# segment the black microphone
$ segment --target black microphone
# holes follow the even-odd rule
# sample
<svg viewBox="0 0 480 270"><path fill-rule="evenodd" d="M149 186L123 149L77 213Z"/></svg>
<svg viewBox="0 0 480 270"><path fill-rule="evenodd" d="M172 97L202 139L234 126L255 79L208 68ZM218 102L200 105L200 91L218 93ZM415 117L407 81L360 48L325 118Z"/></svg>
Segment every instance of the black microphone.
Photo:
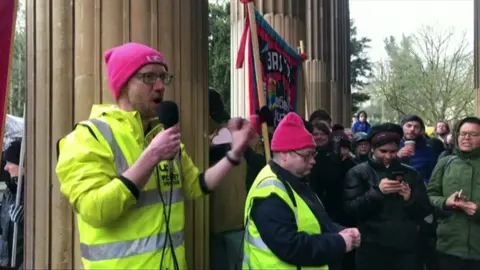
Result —
<svg viewBox="0 0 480 270"><path fill-rule="evenodd" d="M162 101L159 106L156 112L160 123L163 124L165 130L166 129L170 128L178 124L179 120L179 109L177 104L173 101ZM170 159L170 164L179 154L178 151L174 158ZM169 165L173 168L173 163Z"/></svg>
<svg viewBox="0 0 480 270"><path fill-rule="evenodd" d="M159 119L159 122L163 124L164 128L167 129L174 126L174 125L178 124L179 120L179 109L177 104L173 101L164 101L162 102L161 102L156 112Z"/></svg>

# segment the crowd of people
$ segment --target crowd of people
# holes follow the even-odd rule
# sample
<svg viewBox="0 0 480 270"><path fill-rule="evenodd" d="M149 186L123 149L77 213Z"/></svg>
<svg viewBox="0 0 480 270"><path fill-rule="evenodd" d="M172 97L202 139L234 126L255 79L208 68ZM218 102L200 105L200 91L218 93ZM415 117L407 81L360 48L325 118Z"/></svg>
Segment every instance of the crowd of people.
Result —
<svg viewBox="0 0 480 270"><path fill-rule="evenodd" d="M294 269L309 268L327 270L386 270L469 270L480 269L480 214L477 210L480 200L480 119L474 116L460 119L451 133L446 122L438 122L435 138L426 136L424 120L415 115L405 116L400 123L386 123L370 126L366 112L358 112L358 121L350 130L333 122L328 112L320 109L312 113L307 122L294 112L288 113L274 129L269 108L262 108L257 114L259 120L270 125L272 158L267 162L264 154L255 147L261 140L249 121L237 117L230 119L216 90L209 89L210 167L202 171L195 165L182 142L177 110L163 111L164 94L173 77L163 55L154 49L142 44L130 42L110 49L104 54L109 86L116 104L93 105L89 120L78 123L74 130L59 140L56 170L62 194L67 198L76 216L83 265L85 269L187 269L184 228L186 223L184 201L211 194L211 205L223 211L211 210L212 226L211 269ZM20 210L2 204L1 214L9 212L8 226L15 222ZM229 134L230 140L216 139L223 131ZM5 168L15 180L12 168L7 164Z"/></svg>
<svg viewBox="0 0 480 270"><path fill-rule="evenodd" d="M321 109L312 113L308 121L295 119L289 114L273 132L271 147L273 159L266 165L263 154L256 152L245 155L247 167L251 172L246 179L247 198L245 204L244 252L230 257L229 269L234 269L231 262L235 262L238 270L243 260L243 269L294 269L298 267L317 267L321 269L367 270L384 269L415 270L435 270L480 269L480 250L477 246L480 240L480 214L476 211L480 201L480 118L468 117L460 120L453 131L445 120L436 123L435 136L427 136L424 122L418 115L407 115L398 124L388 123L372 126L368 122L367 112L361 110L357 115L357 120L350 130L332 122L329 113ZM215 269L227 269L217 255L228 253L229 246L221 245L212 249L212 262ZM312 221L322 228L308 228ZM264 122L269 117L259 112ZM298 209L290 210L296 201ZM280 181L267 184L272 178ZM309 143L309 135L313 138L314 144ZM297 200L301 200L306 204L301 206ZM212 149L218 149L219 145L212 145ZM210 95L217 94L212 89ZM299 210L307 205L308 209Z"/></svg>
<svg viewBox="0 0 480 270"><path fill-rule="evenodd" d="M247 179L248 196L245 207L247 224L245 230L244 268L257 269L279 266L302 267L328 265L329 269L366 269L433 270L480 269L480 250L477 246L480 240L480 214L476 211L480 201L480 118L468 117L457 122L455 130L451 131L447 122L439 121L436 126L435 137L429 137L425 132L425 124L418 115L406 115L399 124L387 123L370 127L365 110L359 112L351 134L339 124L332 125L331 116L324 110L317 110L299 127L286 132L281 123L274 132L271 147L275 157L261 170L252 185ZM255 199L260 184L271 178L281 179L283 189L292 189L309 207L322 229L313 233L300 228L302 217L298 208L297 227L288 227L296 222L291 212L288 220L286 206L296 199L280 201L283 196L273 192ZM261 246L269 250L268 256L262 255L252 239L252 234L261 239ZM302 127L313 137L315 144L302 143ZM253 159L247 157L247 163L256 169L263 158ZM353 240L344 236L345 230L355 229ZM355 245L356 233L361 234L361 244ZM289 156L284 153L297 154L304 163ZM277 176L263 175L266 167ZM276 149L276 141L283 141L286 145ZM286 117L283 124L290 125L291 117ZM255 229L250 229L251 223L255 224Z"/></svg>

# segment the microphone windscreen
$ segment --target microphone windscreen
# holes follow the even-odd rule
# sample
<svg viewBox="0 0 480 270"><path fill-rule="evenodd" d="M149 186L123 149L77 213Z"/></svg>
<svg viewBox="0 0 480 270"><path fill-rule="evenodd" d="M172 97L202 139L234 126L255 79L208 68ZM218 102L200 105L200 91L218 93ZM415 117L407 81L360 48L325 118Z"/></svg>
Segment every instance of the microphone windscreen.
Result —
<svg viewBox="0 0 480 270"><path fill-rule="evenodd" d="M165 129L167 129L175 125L179 122L179 109L177 104L173 101L165 101L161 102L157 110L157 115L159 119L160 123L162 123Z"/></svg>

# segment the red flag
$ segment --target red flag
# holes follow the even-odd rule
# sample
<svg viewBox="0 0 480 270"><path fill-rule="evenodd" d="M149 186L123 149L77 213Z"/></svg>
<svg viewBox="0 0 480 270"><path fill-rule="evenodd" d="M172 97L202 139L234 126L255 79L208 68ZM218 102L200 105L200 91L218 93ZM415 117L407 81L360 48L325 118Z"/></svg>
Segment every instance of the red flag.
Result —
<svg viewBox="0 0 480 270"><path fill-rule="evenodd" d="M5 121L7 110L7 102L9 94L9 86L11 66L11 61L13 54L13 48L15 32L16 18L16 13L18 5L18 0L0 0L0 115L1 123L0 127L1 145L3 145L3 141L5 129Z"/></svg>

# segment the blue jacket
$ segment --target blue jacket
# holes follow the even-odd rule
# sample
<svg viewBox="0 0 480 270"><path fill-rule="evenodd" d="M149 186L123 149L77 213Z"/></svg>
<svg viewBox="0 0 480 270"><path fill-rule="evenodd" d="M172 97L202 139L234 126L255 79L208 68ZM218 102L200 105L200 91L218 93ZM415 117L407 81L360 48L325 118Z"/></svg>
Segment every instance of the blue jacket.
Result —
<svg viewBox="0 0 480 270"><path fill-rule="evenodd" d="M371 130L371 126L368 122L368 121L363 123L357 120L352 127L352 133L363 132L369 134Z"/></svg>
<svg viewBox="0 0 480 270"><path fill-rule="evenodd" d="M437 162L437 158L433 150L427 142L425 138L421 138L416 140L415 149L415 155L409 158L402 159L403 162L409 165L418 171L426 183L430 182L430 177ZM403 147L405 140L402 139L399 147Z"/></svg>

